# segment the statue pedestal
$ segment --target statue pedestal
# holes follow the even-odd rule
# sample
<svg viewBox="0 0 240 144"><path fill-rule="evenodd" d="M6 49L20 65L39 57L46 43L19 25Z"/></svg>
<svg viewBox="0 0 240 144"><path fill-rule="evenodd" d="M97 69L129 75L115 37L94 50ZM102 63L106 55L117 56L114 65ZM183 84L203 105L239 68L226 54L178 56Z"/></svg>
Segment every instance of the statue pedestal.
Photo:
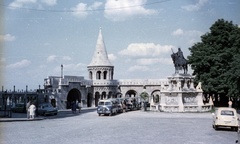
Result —
<svg viewBox="0 0 240 144"><path fill-rule="evenodd" d="M203 100L203 92L201 88L201 86L194 88L193 81L194 77L188 74L175 74L173 75L168 77L169 83L168 87L166 88L161 90L161 99L159 107L159 110L165 112L201 112L210 111L212 107L211 105L204 105Z"/></svg>

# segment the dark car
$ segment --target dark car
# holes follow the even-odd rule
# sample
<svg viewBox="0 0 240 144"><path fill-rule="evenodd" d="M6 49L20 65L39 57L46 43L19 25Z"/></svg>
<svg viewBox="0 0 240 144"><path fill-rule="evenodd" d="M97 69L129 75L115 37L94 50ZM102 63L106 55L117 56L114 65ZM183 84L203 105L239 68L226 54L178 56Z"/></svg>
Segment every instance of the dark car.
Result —
<svg viewBox="0 0 240 144"><path fill-rule="evenodd" d="M11 111L14 112L15 112L18 113L16 112L25 113L26 112L26 108L24 104L25 103L19 103L15 104L15 106L11 107Z"/></svg>
<svg viewBox="0 0 240 144"><path fill-rule="evenodd" d="M57 115L58 111L56 107L55 109L50 103L42 103L44 104L39 104L38 109L37 111L39 115L45 115L43 116L50 115Z"/></svg>
<svg viewBox="0 0 240 144"><path fill-rule="evenodd" d="M97 114L98 112L99 116L102 114L108 114L110 116L114 114L117 114L118 110L118 104L116 100L110 99L106 99L108 100L100 100L98 103Z"/></svg>

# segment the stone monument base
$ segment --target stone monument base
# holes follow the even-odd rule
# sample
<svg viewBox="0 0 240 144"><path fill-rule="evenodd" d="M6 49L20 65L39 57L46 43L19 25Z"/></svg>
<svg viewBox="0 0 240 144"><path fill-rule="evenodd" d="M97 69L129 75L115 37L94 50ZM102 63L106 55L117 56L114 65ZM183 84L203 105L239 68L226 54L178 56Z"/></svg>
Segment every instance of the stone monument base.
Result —
<svg viewBox="0 0 240 144"><path fill-rule="evenodd" d="M168 87L162 86L161 85L160 99L159 103L154 103L153 100L150 103L150 110L154 111L169 112L206 112L212 110L213 103L210 97L209 103L204 104L203 101L203 92L201 88L201 83L197 85L199 86L194 87L193 82L194 77L188 74L175 74L173 75L168 77L169 83Z"/></svg>

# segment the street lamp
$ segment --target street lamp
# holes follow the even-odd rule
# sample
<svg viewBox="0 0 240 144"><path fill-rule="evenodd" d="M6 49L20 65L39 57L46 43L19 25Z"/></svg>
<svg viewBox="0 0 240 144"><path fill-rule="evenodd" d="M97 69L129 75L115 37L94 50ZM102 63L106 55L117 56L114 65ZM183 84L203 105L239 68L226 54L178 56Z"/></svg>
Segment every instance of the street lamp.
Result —
<svg viewBox="0 0 240 144"><path fill-rule="evenodd" d="M63 78L63 64L61 64L61 78Z"/></svg>
<svg viewBox="0 0 240 144"><path fill-rule="evenodd" d="M39 88L37 92L36 107L36 117L38 117L38 101L39 97L40 89L41 86L39 84Z"/></svg>

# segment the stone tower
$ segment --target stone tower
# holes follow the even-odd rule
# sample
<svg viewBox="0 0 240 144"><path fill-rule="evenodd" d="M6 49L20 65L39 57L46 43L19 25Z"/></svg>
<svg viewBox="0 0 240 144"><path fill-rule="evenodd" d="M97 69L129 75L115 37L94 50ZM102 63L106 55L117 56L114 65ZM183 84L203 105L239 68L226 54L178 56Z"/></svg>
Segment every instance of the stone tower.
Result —
<svg viewBox="0 0 240 144"><path fill-rule="evenodd" d="M92 80L113 80L114 67L109 60L108 57L104 42L101 30L101 28L100 28L98 37L96 47L94 54L94 55L91 62L87 67L89 75L89 79Z"/></svg>

